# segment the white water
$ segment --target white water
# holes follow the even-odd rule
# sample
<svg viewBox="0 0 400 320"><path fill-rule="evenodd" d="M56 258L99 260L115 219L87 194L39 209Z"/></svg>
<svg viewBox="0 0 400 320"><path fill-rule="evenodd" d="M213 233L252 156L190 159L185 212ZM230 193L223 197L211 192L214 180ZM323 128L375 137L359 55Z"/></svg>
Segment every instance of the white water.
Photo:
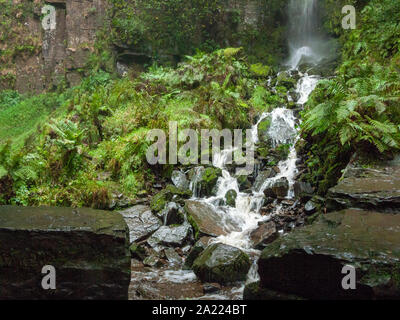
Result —
<svg viewBox="0 0 400 320"><path fill-rule="evenodd" d="M224 150L213 158L213 165L222 169L222 176L218 181L218 188L216 196L205 198L199 198L198 182L204 170L204 167L197 167L190 183L190 187L195 198L210 205L221 217L223 226L229 233L214 239L213 241L228 244L240 248L249 254L252 259L252 265L247 276L246 284L259 280L257 262L260 252L252 248L252 244L250 240L250 233L257 228L260 222L269 220L271 216L280 212L281 206L276 202L273 210L266 217L260 214L264 199L263 191L276 180L286 178L289 183L288 199L294 198L293 188L295 176L298 172L296 166L297 156L295 145L299 138L298 129L299 120L295 116L292 110L281 107L261 115L259 120L252 128L251 139L255 144L259 142L258 133L258 125L266 118L271 118L271 125L268 133L274 147L284 144L290 144L289 154L287 159L278 163L279 173L274 177L265 180L257 190L253 187L251 194L239 192L239 185L237 179L229 173L226 166L231 154L237 150L231 148ZM317 64L324 56L322 41L320 35L314 31L316 20L316 0L291 0L289 10L292 19L291 28L291 34L289 38L290 56L287 64L290 70L296 70L302 62ZM300 73L300 78L296 87L296 92L298 96L297 104L304 105L317 84L319 77ZM158 273L153 275L162 281L177 283L186 282L193 282L196 278L192 271L170 271L162 274ZM237 194L236 204L235 208L223 205L226 193L230 190L235 190ZM211 299L227 299L233 295L215 294L201 297ZM235 297L241 297L244 284L231 290Z"/></svg>
<svg viewBox="0 0 400 320"><path fill-rule="evenodd" d="M330 48L326 37L320 31L319 27L320 23L318 13L318 0L290 0L289 5L289 37L288 41L289 47L289 58L286 64L292 69L296 69L301 63L318 64L322 59L327 57L332 48Z"/></svg>

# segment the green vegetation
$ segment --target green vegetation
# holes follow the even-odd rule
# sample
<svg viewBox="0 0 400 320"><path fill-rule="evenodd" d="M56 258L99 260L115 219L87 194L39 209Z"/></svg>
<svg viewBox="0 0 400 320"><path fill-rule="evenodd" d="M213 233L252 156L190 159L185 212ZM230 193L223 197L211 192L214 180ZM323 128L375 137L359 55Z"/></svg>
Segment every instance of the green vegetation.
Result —
<svg viewBox="0 0 400 320"><path fill-rule="evenodd" d="M153 191L151 187L154 180L158 181L169 174L170 167L148 166L145 155L150 142L146 140L147 132L154 127L168 131L168 121L177 121L180 129L191 128L198 130L206 128L248 128L253 121L252 117L269 107L268 101L259 103L260 91L275 101L274 94L267 89L267 77L254 76L240 48L229 48L209 54L200 53L193 57L189 57L175 69L155 65L135 79L114 79L110 74L100 71L85 79L78 87L69 89L62 94L50 93L32 97L22 96L11 91L4 91L0 97L0 120L7 125L2 126L0 156L1 175L0 188L7 188L7 192L0 201L11 204L69 206L91 206L97 208L108 208L114 199L122 193L130 202L138 195ZM216 178L210 174L209 180Z"/></svg>
<svg viewBox="0 0 400 320"><path fill-rule="evenodd" d="M223 0L139 0L135 1L115 0L108 0L112 3L109 14L111 21L109 41L118 47L129 48L139 55L138 60L150 58L160 61L173 63L180 60L184 55L194 54L196 49L206 52L211 52L222 47L243 45L249 56L250 61L263 61L270 65L278 63L286 55L286 44L283 35L285 31L284 23L286 0L269 0L267 4L260 6L262 12L254 14L258 17L255 22L246 21L243 4L231 4Z"/></svg>
<svg viewBox="0 0 400 320"><path fill-rule="evenodd" d="M346 166L351 154L355 152L367 152L371 158L387 156L400 149L400 76L399 72L400 52L400 25L398 19L400 12L400 3L387 0L371 0L368 4L359 8L360 14L357 29L350 31L342 30L341 40L343 44L342 62L337 71L337 77L327 80L321 81L311 96L303 116L303 135L308 142L308 159L307 163L310 169L307 178L320 187L318 192L323 193L337 181L341 174L341 170ZM332 23L333 31L338 31Z"/></svg>

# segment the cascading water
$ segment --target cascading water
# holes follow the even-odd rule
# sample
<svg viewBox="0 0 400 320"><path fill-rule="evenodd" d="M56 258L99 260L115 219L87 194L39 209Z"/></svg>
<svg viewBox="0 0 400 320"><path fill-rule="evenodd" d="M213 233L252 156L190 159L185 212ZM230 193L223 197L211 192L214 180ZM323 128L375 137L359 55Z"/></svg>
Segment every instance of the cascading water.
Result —
<svg viewBox="0 0 400 320"><path fill-rule="evenodd" d="M264 190L280 179L287 179L289 187L286 197L288 201L294 198L293 186L297 172L296 163L298 159L295 145L299 138L298 129L299 121L292 110L283 105L267 113L262 114L257 122L252 128L251 140L255 144L259 143L258 127L261 122L268 118L270 122L268 133L273 148L283 144L290 144L288 158L277 164L279 174L254 185L249 192L240 192L239 184L235 176L232 176L228 169L227 162L236 150L231 148L222 151L213 158L213 166L222 169L222 174L217 183L217 191L215 197L201 198L199 183L204 172L204 167L196 167L191 178L190 187L196 200L204 203L211 207L220 218L221 226L228 234L213 239L214 242L219 242L237 247L248 253L253 263L248 273L246 284L259 280L257 264L260 251L252 248L253 245L249 235L262 223L269 220L275 214L279 215L282 206L277 200L272 204L273 208L266 216L261 214L265 199ZM290 55L285 72L290 76L292 72L297 72L300 76L296 86L297 99L293 99L288 95L288 102L295 101L300 108L307 102L309 96L316 86L320 78L297 71L302 63L318 64L324 57L324 43L323 38L318 32L317 0L290 0L289 9L289 17L291 22L289 41ZM192 286L197 280L193 272L188 270L174 270L168 271L137 272L135 276L140 279L161 283L187 283ZM211 299L242 299L244 284L235 287L230 287L218 294L208 294L200 298ZM237 193L235 207L225 205L226 192L233 190ZM272 84L271 77L267 84ZM258 173L256 167L255 177Z"/></svg>
<svg viewBox="0 0 400 320"><path fill-rule="evenodd" d="M289 25L289 33L288 42L290 55L287 64L290 68L295 69L302 63L318 64L322 59L327 57L330 48L326 38L324 36L319 30L319 24L318 8L317 4L318 0L290 0L288 10L290 24Z"/></svg>
<svg viewBox="0 0 400 320"><path fill-rule="evenodd" d="M215 212L219 214L223 221L230 221L223 227L230 232L213 240L216 242L220 242L240 248L248 253L253 259L253 263L248 275L247 283L258 281L257 262L260 252L251 248L250 233L258 227L260 222L266 221L274 214L279 214L280 205L275 201L275 208L268 216L261 216L260 211L263 205L264 197L263 191L277 180L286 178L289 183L288 199L294 198L293 186L297 170L296 166L297 156L295 145L299 138L298 131L298 122L292 110L280 106L269 113L262 114L259 120L252 128L252 139L254 143L258 143L258 124L266 118L270 118L271 122L268 134L272 141L272 148L284 144L290 144L289 154L286 160L278 162L279 173L275 177L267 179L258 187L253 186L251 194L239 192L239 184L235 177L232 177L226 167L227 154L234 152L233 148L224 150L214 158L213 165L222 169L222 176L218 181L218 190L216 196L196 200L205 202L214 207ZM304 62L316 64L324 57L323 38L316 30L318 22L316 7L317 0L291 0L289 6L289 16L291 20L290 36L289 38L290 56L288 64L289 68L288 72L295 70ZM316 86L319 79L319 76L312 76L299 72L300 76L296 88L298 99L296 103L301 106L307 102L309 96ZM235 208L220 205L224 200L226 193L230 190L235 190L237 195ZM196 197L196 182L191 184Z"/></svg>

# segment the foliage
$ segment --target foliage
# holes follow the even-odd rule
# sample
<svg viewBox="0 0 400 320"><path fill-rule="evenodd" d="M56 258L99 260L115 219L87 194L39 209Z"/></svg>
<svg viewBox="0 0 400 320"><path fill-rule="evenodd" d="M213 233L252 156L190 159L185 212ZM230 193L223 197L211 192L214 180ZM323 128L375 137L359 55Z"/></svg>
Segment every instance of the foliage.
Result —
<svg viewBox="0 0 400 320"><path fill-rule="evenodd" d="M125 78L116 79L101 70L84 79L80 86L67 90L62 95L52 93L31 97L21 96L11 91L3 92L0 98L8 106L0 107L0 117L6 123L15 116L15 130L8 126L1 137L0 164L2 175L11 178L13 192L3 196L2 202L25 205L87 206L107 208L122 193L130 202L139 194L152 193L152 184L155 179L160 180L170 168L166 166L149 166L146 160L146 152L150 143L145 137L151 128L163 129L168 133L170 121L176 121L180 129L192 128L198 130L208 128L248 128L254 115L265 111L270 107L263 99L276 99L267 85L267 79L256 76L249 71L250 67L240 48L228 48L208 54L202 53L189 57L175 68L170 68L154 65L134 79ZM0 179L0 191L3 186Z"/></svg>
<svg viewBox="0 0 400 320"><path fill-rule="evenodd" d="M324 193L340 176L340 172L346 164L351 154L356 151L367 151L372 157L380 155L387 155L400 149L400 93L399 54L400 44L398 36L400 29L398 18L400 14L400 2L371 0L368 4L362 3L363 7L358 23L358 28L342 36L343 45L342 63L338 69L336 78L321 81L311 96L303 115L304 121L302 125L303 135L309 142L308 164L310 171L307 177L315 183L319 183L319 192Z"/></svg>

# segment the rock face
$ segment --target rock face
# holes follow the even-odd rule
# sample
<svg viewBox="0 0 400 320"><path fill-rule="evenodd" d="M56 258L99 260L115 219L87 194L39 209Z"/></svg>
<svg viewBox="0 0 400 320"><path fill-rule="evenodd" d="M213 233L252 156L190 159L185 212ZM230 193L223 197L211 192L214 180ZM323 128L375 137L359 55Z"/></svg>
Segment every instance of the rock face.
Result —
<svg viewBox="0 0 400 320"><path fill-rule="evenodd" d="M250 268L251 263L249 257L239 249L225 244L218 243L210 246L200 254L200 256L193 262L193 270L198 277L204 282L216 282L222 284L231 283L237 281L244 281Z"/></svg>
<svg viewBox="0 0 400 320"><path fill-rule="evenodd" d="M214 210L212 206L206 203L198 201L192 200L187 200L186 203L185 208L188 214L188 218L189 218L196 231L202 235L215 236L225 235L229 232L227 229L232 230L239 230L237 226L233 222L229 224L229 221L224 221L224 217Z"/></svg>
<svg viewBox="0 0 400 320"><path fill-rule="evenodd" d="M271 221L264 224L263 224L256 229L250 234L250 238L253 244L253 247L257 249L263 249L267 244L272 242L277 239L278 235L274 222Z"/></svg>
<svg viewBox="0 0 400 320"><path fill-rule="evenodd" d="M382 162L378 164L367 167L363 166L357 161L353 161L346 169L342 180L334 187L329 190L328 195L328 204L331 209L340 209L356 207L388 212L396 212L400 211L400 156L398 156L392 161Z"/></svg>
<svg viewBox="0 0 400 320"><path fill-rule="evenodd" d="M144 205L138 205L131 208L121 211L120 212L124 218L128 226L129 230L130 243L140 241L145 239L159 228L162 226L161 221L154 215L152 213L149 207Z"/></svg>
<svg viewBox="0 0 400 320"><path fill-rule="evenodd" d="M40 207L40 208L1 206L0 211L0 299L127 299L130 280L130 261L128 228L121 214L89 209L53 208ZM41 273L42 268L47 265L54 266L56 271L56 290L44 290L41 285L42 280L45 275Z"/></svg>
<svg viewBox="0 0 400 320"><path fill-rule="evenodd" d="M385 214L357 209L348 209L323 215L312 225L297 229L286 236L278 239L263 250L259 263L260 284L261 288L277 291L309 299L362 299L400 298L400 270L399 266L400 256L400 215L390 214ZM355 267L356 277L356 290L343 290L342 281L346 274L342 274L342 269L346 264Z"/></svg>

